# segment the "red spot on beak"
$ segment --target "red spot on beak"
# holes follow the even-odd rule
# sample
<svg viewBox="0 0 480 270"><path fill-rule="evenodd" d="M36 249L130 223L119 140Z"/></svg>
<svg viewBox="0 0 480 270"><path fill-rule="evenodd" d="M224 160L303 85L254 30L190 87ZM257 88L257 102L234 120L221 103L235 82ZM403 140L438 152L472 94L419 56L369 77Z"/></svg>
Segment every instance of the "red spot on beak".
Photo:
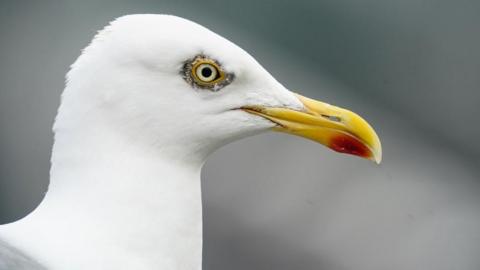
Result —
<svg viewBox="0 0 480 270"><path fill-rule="evenodd" d="M365 158L371 158L372 154L369 148L363 143L357 139L351 136L342 134L337 136L333 137L329 145L330 148L337 152L349 154L359 156Z"/></svg>

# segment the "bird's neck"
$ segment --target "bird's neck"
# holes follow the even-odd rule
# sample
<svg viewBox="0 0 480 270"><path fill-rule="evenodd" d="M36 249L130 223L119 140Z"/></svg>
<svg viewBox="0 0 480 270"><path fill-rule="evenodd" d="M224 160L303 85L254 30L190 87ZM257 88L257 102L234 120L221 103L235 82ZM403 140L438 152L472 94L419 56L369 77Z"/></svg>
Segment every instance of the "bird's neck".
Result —
<svg viewBox="0 0 480 270"><path fill-rule="evenodd" d="M43 202L33 213L18 224L11 234L16 243L24 243L22 249L30 251L31 255L53 269L178 269L201 269L202 233L202 213L200 172L202 163L200 159L183 159L170 155L162 155L162 147L146 147L131 140L110 136L80 134L64 136L57 133L52 159L51 180L49 190Z"/></svg>

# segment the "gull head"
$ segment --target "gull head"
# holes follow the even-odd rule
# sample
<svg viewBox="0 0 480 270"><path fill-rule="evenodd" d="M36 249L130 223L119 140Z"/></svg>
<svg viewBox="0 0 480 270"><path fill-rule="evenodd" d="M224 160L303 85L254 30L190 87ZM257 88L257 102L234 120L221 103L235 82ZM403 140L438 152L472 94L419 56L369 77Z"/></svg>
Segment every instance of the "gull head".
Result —
<svg viewBox="0 0 480 270"><path fill-rule="evenodd" d="M206 28L188 20L168 15L128 15L115 20L98 34L73 65L67 76L67 86L62 99L62 103L55 127L56 133L79 121L91 123L91 129L118 134L131 143L139 142L151 148L157 148L189 155L207 155L228 142L265 131L274 130L304 137L320 143L336 151L360 156L379 163L381 159L381 144L375 132L367 122L353 112L302 96L288 90L261 66L252 56L236 45Z"/></svg>

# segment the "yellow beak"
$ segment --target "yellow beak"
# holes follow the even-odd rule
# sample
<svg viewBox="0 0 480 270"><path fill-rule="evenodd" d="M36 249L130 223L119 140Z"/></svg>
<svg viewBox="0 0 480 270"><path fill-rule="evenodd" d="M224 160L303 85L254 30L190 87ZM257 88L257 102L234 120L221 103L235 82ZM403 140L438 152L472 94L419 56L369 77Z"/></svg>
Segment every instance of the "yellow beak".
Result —
<svg viewBox="0 0 480 270"><path fill-rule="evenodd" d="M277 124L274 130L304 137L320 143L338 152L350 154L369 159L379 164L382 158L382 150L380 141L376 133L370 125L362 118L353 112L296 94L297 98L304 104L306 111L298 111L286 108L255 106L244 107L243 110L250 113L261 116Z"/></svg>

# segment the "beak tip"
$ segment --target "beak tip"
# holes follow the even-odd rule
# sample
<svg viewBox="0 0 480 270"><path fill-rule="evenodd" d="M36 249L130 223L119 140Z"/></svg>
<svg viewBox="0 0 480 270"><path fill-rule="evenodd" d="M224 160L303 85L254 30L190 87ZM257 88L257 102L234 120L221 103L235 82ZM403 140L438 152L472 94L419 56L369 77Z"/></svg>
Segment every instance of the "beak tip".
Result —
<svg viewBox="0 0 480 270"><path fill-rule="evenodd" d="M382 149L379 139L378 141L378 148L374 149L374 150L372 154L372 161L374 161L378 166L381 163L382 159Z"/></svg>
<svg viewBox="0 0 480 270"><path fill-rule="evenodd" d="M377 165L381 165L380 164L382 160L381 154L380 156L376 156L372 158L372 162L373 160Z"/></svg>

